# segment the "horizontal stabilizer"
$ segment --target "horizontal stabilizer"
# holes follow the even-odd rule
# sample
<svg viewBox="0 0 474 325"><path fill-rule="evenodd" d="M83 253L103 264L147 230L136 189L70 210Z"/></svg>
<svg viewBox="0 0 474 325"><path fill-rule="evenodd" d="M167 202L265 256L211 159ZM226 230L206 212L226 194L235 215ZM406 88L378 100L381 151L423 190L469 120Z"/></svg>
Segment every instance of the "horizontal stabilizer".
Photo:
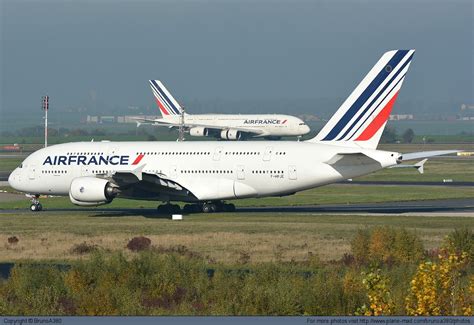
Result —
<svg viewBox="0 0 474 325"><path fill-rule="evenodd" d="M424 172L424 165L428 159L427 158L420 161L418 163L411 165L403 164L395 165L388 168L413 168L417 169L420 174L423 174Z"/></svg>
<svg viewBox="0 0 474 325"><path fill-rule="evenodd" d="M410 153L402 154L402 155L399 159L402 161L407 161L411 160L427 158L437 156L445 155L454 153L461 152L461 150L440 150L438 151L426 151Z"/></svg>

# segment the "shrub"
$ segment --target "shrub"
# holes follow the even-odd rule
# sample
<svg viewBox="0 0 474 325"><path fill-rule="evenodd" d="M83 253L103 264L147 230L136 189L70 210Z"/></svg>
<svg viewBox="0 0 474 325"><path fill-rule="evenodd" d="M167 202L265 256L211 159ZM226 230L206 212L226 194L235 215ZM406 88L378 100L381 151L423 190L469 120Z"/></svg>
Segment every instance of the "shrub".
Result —
<svg viewBox="0 0 474 325"><path fill-rule="evenodd" d="M26 264L13 267L9 280L6 283L2 296L5 297L6 313L10 314L33 315L47 315L60 314L59 303L59 299L66 294L66 290L63 280L64 273L57 267L40 265L30 265Z"/></svg>
<svg viewBox="0 0 474 325"><path fill-rule="evenodd" d="M470 285L465 272L468 262L468 253L463 253L459 255L452 253L448 255L440 255L438 261L426 261L421 263L418 268L417 272L411 281L409 293L406 299L406 314L414 316L461 315L472 316L472 291Z"/></svg>
<svg viewBox="0 0 474 325"><path fill-rule="evenodd" d="M460 254L464 252L468 254L469 261L474 261L474 234L471 230L467 228L461 229L456 229L452 232L446 237L443 245L449 252L453 253Z"/></svg>
<svg viewBox="0 0 474 325"><path fill-rule="evenodd" d="M364 264L368 262L369 258L369 250L370 232L366 229L359 229L350 243L351 245L351 250L356 262L359 264Z"/></svg>
<svg viewBox="0 0 474 325"><path fill-rule="evenodd" d="M10 238L9 236L7 240L9 244L16 244L20 241L19 240L16 236L11 236Z"/></svg>
<svg viewBox="0 0 474 325"><path fill-rule="evenodd" d="M248 264L250 262L251 258L250 254L248 252L244 251L240 251L239 253L239 257L237 262L240 264Z"/></svg>
<svg viewBox="0 0 474 325"><path fill-rule="evenodd" d="M149 238L142 236L138 237L135 237L130 240L127 245L127 247L129 250L137 252L138 251L148 250L149 249L151 244L151 240Z"/></svg>
<svg viewBox="0 0 474 325"><path fill-rule="evenodd" d="M368 230L358 230L351 242L351 249L355 259L358 264L366 264L370 263L379 265L383 264L392 265L395 263L406 263L417 262L423 257L424 249L421 241L415 233L412 233L403 228L400 229L388 227L375 227Z"/></svg>
<svg viewBox="0 0 474 325"><path fill-rule="evenodd" d="M363 283L367 290L368 298L369 302L368 306L364 305L356 311L356 315L371 316L392 315L394 311L394 302L391 295L389 279L384 275L381 274L381 269L371 271L367 274L363 273L364 278Z"/></svg>
<svg viewBox="0 0 474 325"><path fill-rule="evenodd" d="M83 255L88 254L94 252L98 250L98 246L97 245L89 244L85 242L78 244L74 244L70 250L72 254Z"/></svg>

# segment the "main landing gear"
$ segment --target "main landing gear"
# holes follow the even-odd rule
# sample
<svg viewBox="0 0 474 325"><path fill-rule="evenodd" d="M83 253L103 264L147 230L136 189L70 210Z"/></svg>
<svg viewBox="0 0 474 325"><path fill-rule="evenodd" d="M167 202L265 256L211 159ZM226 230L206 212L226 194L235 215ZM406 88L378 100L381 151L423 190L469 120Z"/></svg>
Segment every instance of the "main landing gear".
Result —
<svg viewBox="0 0 474 325"><path fill-rule="evenodd" d="M31 203L30 209L33 213L34 212L42 211L42 207L43 208L40 202L39 201L39 195L34 195L30 197L32 198L31 199L32 205Z"/></svg>
<svg viewBox="0 0 474 325"><path fill-rule="evenodd" d="M183 211L185 213L197 213L201 212L205 213L224 212L231 212L235 211L235 205L233 204L228 204L221 201L210 201L212 202L207 202L195 204L188 204L184 206Z"/></svg>
<svg viewBox="0 0 474 325"><path fill-rule="evenodd" d="M177 214L181 213L181 209L179 205L175 204L170 204L168 201L168 203L163 205L159 205L157 208L157 212L160 214Z"/></svg>
<svg viewBox="0 0 474 325"><path fill-rule="evenodd" d="M172 204L168 203L163 205L158 206L157 212L161 214L173 214L186 213L184 214L198 213L229 212L235 211L235 205L222 202L223 201L211 201L209 202L200 203L194 204L186 204L181 211L180 205Z"/></svg>

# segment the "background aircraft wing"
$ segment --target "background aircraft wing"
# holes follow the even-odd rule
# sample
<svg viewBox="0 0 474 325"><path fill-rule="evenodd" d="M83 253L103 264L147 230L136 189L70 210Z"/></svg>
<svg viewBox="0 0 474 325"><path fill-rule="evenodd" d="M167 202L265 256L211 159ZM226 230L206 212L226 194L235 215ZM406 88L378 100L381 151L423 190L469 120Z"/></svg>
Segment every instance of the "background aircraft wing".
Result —
<svg viewBox="0 0 474 325"><path fill-rule="evenodd" d="M207 129L210 131L219 132L225 130L235 130L237 131L255 136L264 136L269 135L264 131L260 129L246 128L239 127L223 126L215 125L197 124L193 124L195 123L191 124L193 125L185 124L185 128L188 130L195 127L202 127Z"/></svg>
<svg viewBox="0 0 474 325"><path fill-rule="evenodd" d="M180 125L175 123L174 123L156 119L138 118L132 118L139 124L150 124L160 126L173 127L177 127Z"/></svg>

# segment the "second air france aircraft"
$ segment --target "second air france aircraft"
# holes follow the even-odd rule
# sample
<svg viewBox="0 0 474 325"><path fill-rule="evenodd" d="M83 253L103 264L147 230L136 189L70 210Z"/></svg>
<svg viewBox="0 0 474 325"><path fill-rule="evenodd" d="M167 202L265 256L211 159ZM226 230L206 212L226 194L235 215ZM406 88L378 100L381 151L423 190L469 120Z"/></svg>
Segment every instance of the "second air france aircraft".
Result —
<svg viewBox="0 0 474 325"><path fill-rule="evenodd" d="M297 117L288 115L266 114L197 114L197 115L185 113L182 107L165 87L161 81L157 80L149 80L150 85L157 105L163 118L155 119L147 119L137 118L138 122L174 128L178 128L181 126L192 136L209 136L229 140L240 140L248 138L255 138L278 139L282 137L289 137L293 136L300 137L310 132L310 128L306 125L304 121Z"/></svg>

